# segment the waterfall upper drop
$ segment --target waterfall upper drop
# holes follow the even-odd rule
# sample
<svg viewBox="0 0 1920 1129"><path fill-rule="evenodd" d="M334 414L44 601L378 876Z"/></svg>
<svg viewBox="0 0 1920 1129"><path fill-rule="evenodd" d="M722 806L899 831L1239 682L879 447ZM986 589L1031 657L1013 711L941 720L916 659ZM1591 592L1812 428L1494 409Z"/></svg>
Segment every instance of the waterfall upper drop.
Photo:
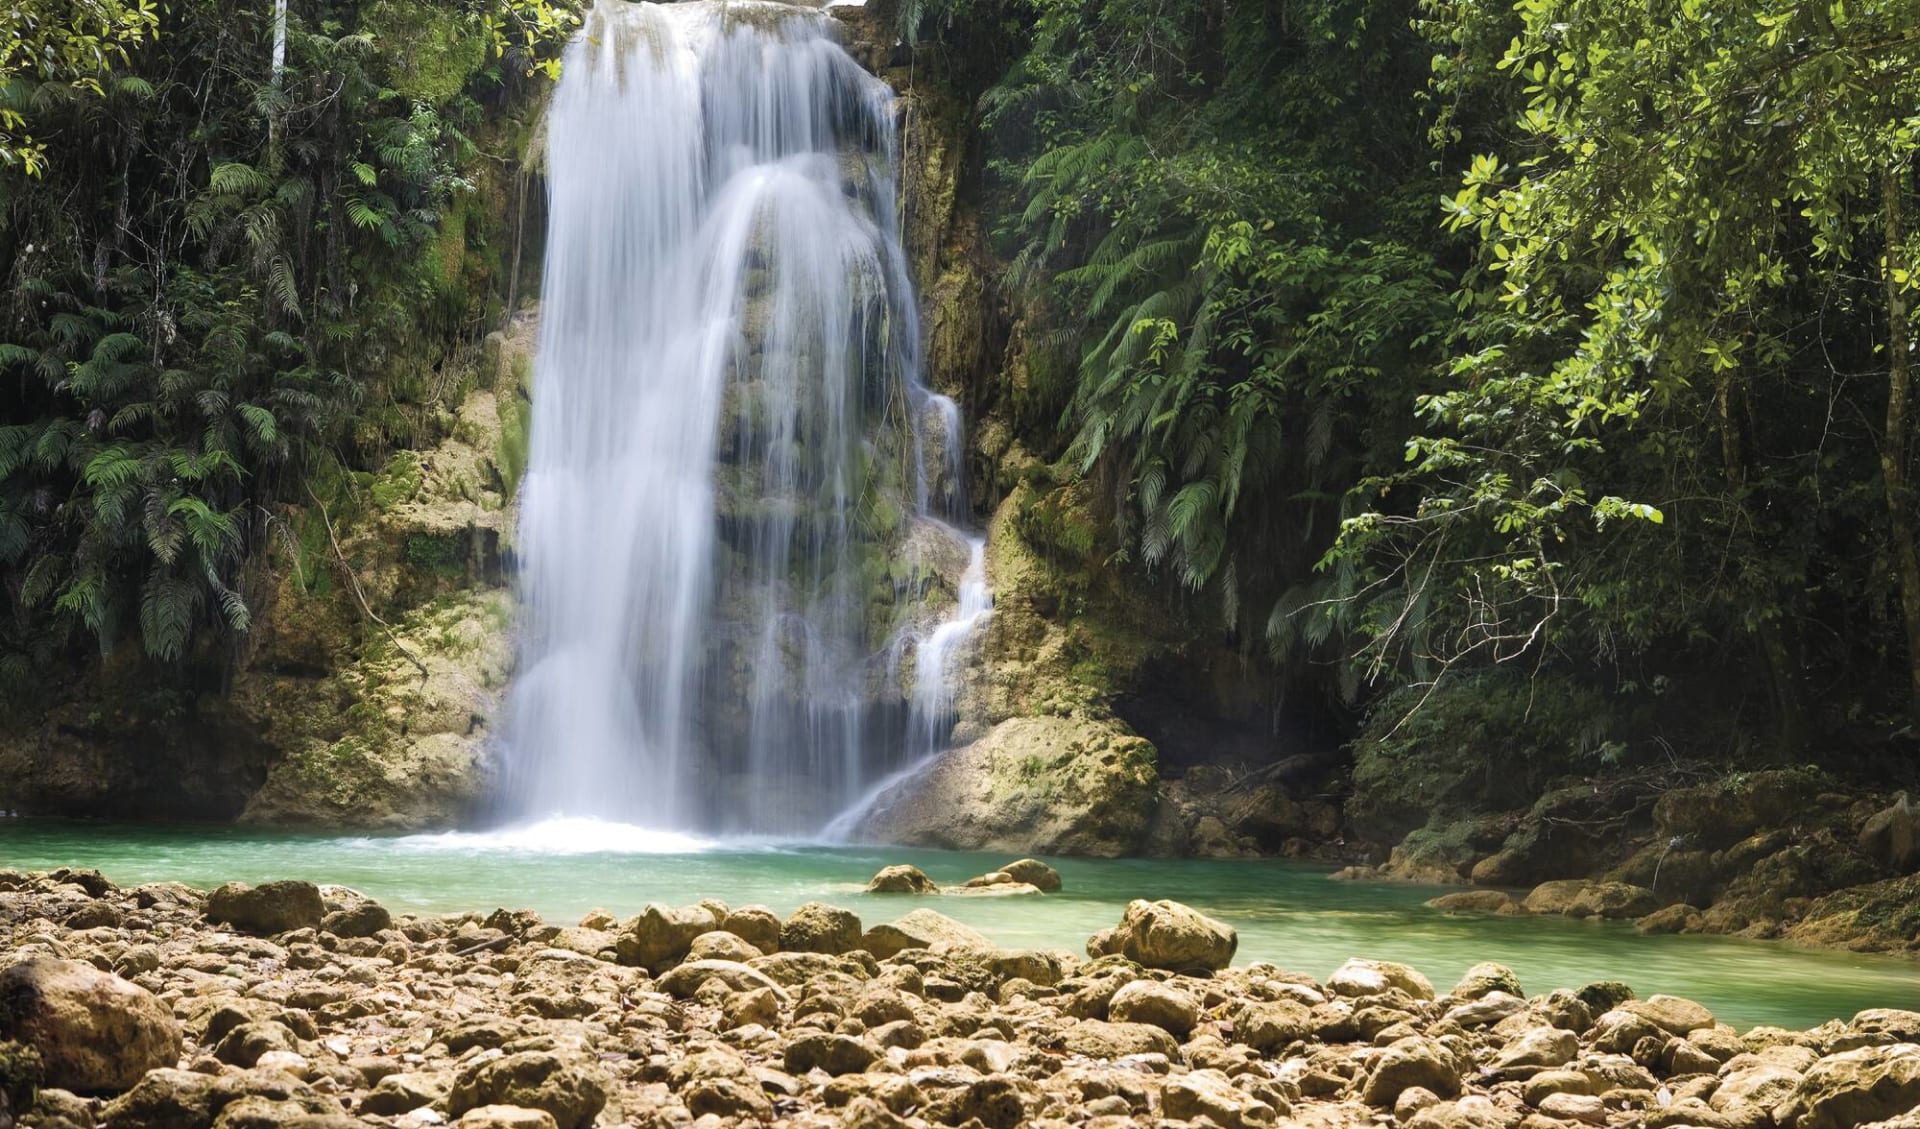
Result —
<svg viewBox="0 0 1920 1129"><path fill-rule="evenodd" d="M507 726L508 810L518 816L593 816L673 829L774 833L814 831L879 779L937 748L952 726L954 657L988 606L979 548L953 527L964 516L958 408L919 384L920 329L895 209L896 150L892 91L837 46L826 13L766 2L635 3L600 0L568 53L548 122L549 222L531 444L519 533L524 635ZM932 559L945 557L957 602L945 624L931 608L949 602Z"/></svg>

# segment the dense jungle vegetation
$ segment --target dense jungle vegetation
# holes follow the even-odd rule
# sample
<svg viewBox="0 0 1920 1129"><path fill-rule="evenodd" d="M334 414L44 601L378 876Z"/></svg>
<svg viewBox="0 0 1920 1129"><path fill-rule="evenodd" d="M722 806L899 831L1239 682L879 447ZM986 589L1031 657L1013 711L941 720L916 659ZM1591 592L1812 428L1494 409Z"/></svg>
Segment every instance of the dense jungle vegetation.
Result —
<svg viewBox="0 0 1920 1129"><path fill-rule="evenodd" d="M1920 263L1914 157L1920 146L1920 5L1910 0L1518 0L912 0L899 12L905 35L977 102L982 190L1030 378L993 396L1046 467L1021 528L1079 568L1138 570L1196 621L1388 728L1457 694L1529 712L1535 693L1485 694L1489 678L1593 705L1561 726L1596 763L1685 754L1743 763L1813 760L1909 773L1920 711L1920 592L1911 360ZM531 0L296 0L241 9L207 0L23 0L0 16L0 574L8 595L0 669L14 685L89 648L141 647L157 662L214 661L249 624L248 565L271 539L308 537L282 515L287 502L351 506L356 475L430 433L450 394L436 360L497 324L507 297L502 195L512 191L532 86L546 80L574 15Z"/></svg>
<svg viewBox="0 0 1920 1129"><path fill-rule="evenodd" d="M501 194L510 188L526 137L519 89L548 77L574 16L528 0L439 5L409 2L233 6L204 0L22 0L0 16L0 260L7 264L0 339L0 567L9 607L0 635L0 682L17 689L90 642L104 654L127 642L162 663L191 658L218 667L225 647L250 626L249 563L270 540L312 540L283 513L283 503L354 505L353 474L430 432L449 392L438 369L448 350L500 319Z"/></svg>
<svg viewBox="0 0 1920 1129"><path fill-rule="evenodd" d="M1319 663L1328 690L1372 700L1376 733L1418 710L1467 716L1513 701L1506 724L1549 728L1593 763L1689 754L1737 762L1818 760L1909 772L1920 700L1920 558L1916 558L1911 355L1920 7L1908 2L1621 3L1616 0L1333 0L1222 4L1202 0L970 0L907 12L960 59L995 50L983 28L1021 45L984 89L983 116L1022 315L1055 376L1027 417L1053 430L1055 498L1076 497L1100 520L1074 525L1061 504L1032 523L1095 568L1123 561L1153 573L1173 596L1283 664ZM1533 708L1544 697L1592 703L1584 712Z"/></svg>

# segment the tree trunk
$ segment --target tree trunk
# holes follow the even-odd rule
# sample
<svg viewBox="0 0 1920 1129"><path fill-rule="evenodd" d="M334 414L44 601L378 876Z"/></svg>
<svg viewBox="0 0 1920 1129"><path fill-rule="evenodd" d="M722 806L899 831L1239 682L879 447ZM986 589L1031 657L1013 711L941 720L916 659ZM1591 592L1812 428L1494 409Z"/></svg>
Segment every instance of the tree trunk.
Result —
<svg viewBox="0 0 1920 1129"><path fill-rule="evenodd" d="M1885 433L1881 446L1881 464L1890 517L1889 531L1900 588L1906 640L1910 694L1909 705L1915 717L1920 719L1920 547L1916 546L1914 526L1914 500L1908 480L1909 412L1911 390L1909 309L1904 284L1898 277L1911 268L1903 265L1904 207L1898 170L1890 166L1881 174L1886 245L1884 272L1888 319L1889 382Z"/></svg>

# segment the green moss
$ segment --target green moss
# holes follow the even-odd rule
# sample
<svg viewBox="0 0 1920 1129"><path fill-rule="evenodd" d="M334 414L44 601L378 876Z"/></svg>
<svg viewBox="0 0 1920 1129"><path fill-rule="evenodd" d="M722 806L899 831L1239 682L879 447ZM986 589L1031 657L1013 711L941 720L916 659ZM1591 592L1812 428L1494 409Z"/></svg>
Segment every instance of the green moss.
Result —
<svg viewBox="0 0 1920 1129"><path fill-rule="evenodd" d="M451 99L487 61L488 41L483 29L459 11L406 0L378 0L362 16L362 25L372 35L379 55L386 65L388 85L404 96L437 105Z"/></svg>
<svg viewBox="0 0 1920 1129"><path fill-rule="evenodd" d="M400 451L390 459L383 473L367 485L377 507L388 512L416 498L423 487L422 469L417 455L410 451Z"/></svg>
<svg viewBox="0 0 1920 1129"><path fill-rule="evenodd" d="M437 576L444 576L463 572L466 558L465 547L460 538L453 535L432 535L413 533L404 538L404 555L410 565Z"/></svg>

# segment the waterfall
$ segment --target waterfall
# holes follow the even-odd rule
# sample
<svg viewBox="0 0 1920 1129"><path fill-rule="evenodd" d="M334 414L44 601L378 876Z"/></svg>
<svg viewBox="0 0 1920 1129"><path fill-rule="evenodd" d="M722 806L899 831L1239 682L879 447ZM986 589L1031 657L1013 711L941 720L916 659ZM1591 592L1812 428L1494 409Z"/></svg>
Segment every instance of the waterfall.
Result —
<svg viewBox="0 0 1920 1129"><path fill-rule="evenodd" d="M635 3L599 0L567 55L548 121L549 219L530 455L520 518L521 653L506 726L507 812L518 817L595 817L666 829L774 833L814 831L884 776L941 745L952 726L952 658L988 607L981 546L954 527L964 519L959 408L920 384L920 327L898 228L893 93L833 42L831 17L820 11L766 2ZM926 605L927 569L900 567L909 535L929 526L970 557L944 622ZM916 639L913 686L902 687L886 639Z"/></svg>

